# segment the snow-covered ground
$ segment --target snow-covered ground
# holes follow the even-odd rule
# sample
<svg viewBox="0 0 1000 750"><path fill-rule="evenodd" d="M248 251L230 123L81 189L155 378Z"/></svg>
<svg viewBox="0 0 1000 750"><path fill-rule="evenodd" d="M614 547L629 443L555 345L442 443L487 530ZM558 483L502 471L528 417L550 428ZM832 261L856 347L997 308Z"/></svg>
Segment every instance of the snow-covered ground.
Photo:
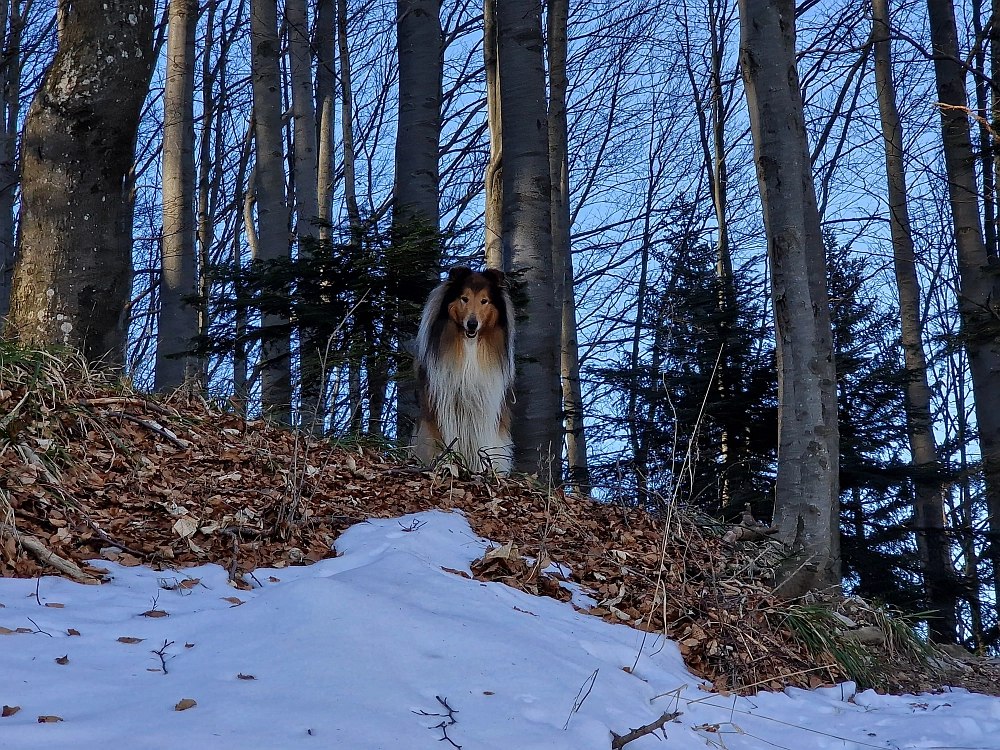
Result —
<svg viewBox="0 0 1000 750"><path fill-rule="evenodd" d="M0 720L0 749L303 748L394 749L608 750L614 731L621 735L670 711L683 712L664 732L628 743L629 750L696 748L951 748L1000 748L1000 699L958 691L940 695L891 697L868 692L855 695L852 686L734 698L699 691L699 680L686 671L675 644L574 611L571 605L457 575L487 547L459 513L430 512L397 520L380 520L354 526L337 541L342 556L306 567L256 570L260 586L247 593L227 586L225 570L214 565L172 573L106 564L115 579L104 586L84 586L51 576L37 581L0 579L0 627L16 632L0 635L0 704L21 709ZM185 698L196 705L176 711Z"/></svg>

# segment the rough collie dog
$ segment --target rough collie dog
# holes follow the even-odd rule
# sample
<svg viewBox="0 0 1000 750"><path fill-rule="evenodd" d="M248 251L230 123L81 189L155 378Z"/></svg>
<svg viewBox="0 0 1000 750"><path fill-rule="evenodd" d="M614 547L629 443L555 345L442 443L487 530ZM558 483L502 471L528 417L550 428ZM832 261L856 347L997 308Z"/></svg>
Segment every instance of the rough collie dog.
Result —
<svg viewBox="0 0 1000 750"><path fill-rule="evenodd" d="M504 273L493 268L477 274L465 266L451 269L448 278L431 293L424 308L417 340L416 368L422 395L422 417L414 442L415 455L425 464L430 464L446 447L457 452L471 471L495 471L503 475L510 472L512 455L510 434L508 401L514 377L514 342L513 307L504 286Z"/></svg>

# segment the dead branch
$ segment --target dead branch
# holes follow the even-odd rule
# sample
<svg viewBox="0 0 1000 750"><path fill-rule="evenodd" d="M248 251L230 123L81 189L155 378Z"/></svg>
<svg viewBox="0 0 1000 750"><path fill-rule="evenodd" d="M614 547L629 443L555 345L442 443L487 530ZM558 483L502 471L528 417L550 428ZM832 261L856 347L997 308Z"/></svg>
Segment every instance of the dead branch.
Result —
<svg viewBox="0 0 1000 750"><path fill-rule="evenodd" d="M28 465L33 466L39 469L45 481L52 485L56 485L60 484L59 479L50 472L48 468L35 452L25 443L20 441L15 444L15 449L22 459Z"/></svg>
<svg viewBox="0 0 1000 750"><path fill-rule="evenodd" d="M31 553L42 562L48 564L79 582L90 585L96 585L100 583L98 579L83 572L76 564L57 555L47 548L43 543L33 536L19 533L16 528L5 523L0 523L0 535L13 538L21 547Z"/></svg>
<svg viewBox="0 0 1000 750"><path fill-rule="evenodd" d="M681 712L665 712L660 718L653 722L632 730L627 735L618 735L612 731L613 740L611 746L613 750L619 750L627 744L641 737L652 733L663 728L666 723L675 719L681 715Z"/></svg>
<svg viewBox="0 0 1000 750"><path fill-rule="evenodd" d="M142 426L169 441L180 449L185 450L191 447L191 442L178 438L174 433L155 422L146 420L126 412L116 411L108 411L104 413L105 416L114 417L131 421Z"/></svg>
<svg viewBox="0 0 1000 750"><path fill-rule="evenodd" d="M102 397L100 398L86 398L79 401L80 405L89 407L92 406L102 406L116 404L135 406L165 416L174 416L169 410L156 404L143 399L131 397Z"/></svg>

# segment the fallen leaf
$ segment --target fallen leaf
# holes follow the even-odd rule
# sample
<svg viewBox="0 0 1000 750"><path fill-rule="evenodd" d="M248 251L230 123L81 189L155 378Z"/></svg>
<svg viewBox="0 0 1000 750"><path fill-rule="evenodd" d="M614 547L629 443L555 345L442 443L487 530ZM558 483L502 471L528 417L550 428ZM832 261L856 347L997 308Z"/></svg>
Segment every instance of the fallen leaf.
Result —
<svg viewBox="0 0 1000 750"><path fill-rule="evenodd" d="M255 676L251 675L247 675L242 673L240 673L236 676L241 680L256 680Z"/></svg>
<svg viewBox="0 0 1000 750"><path fill-rule="evenodd" d="M471 579L471 576L466 572L442 566L441 569L446 572L456 575L460 576L467 579Z"/></svg>
<svg viewBox="0 0 1000 750"><path fill-rule="evenodd" d="M13 715L20 711L20 706L13 706L3 705L2 710L0 713L0 717L5 718Z"/></svg>
<svg viewBox="0 0 1000 750"><path fill-rule="evenodd" d="M35 632L29 628L21 627L20 627L15 630L16 634L17 633L31 634Z"/></svg>
<svg viewBox="0 0 1000 750"><path fill-rule="evenodd" d="M130 637L121 637L117 639L120 643L132 644L141 642L145 639L140 638Z"/></svg>
<svg viewBox="0 0 1000 750"><path fill-rule="evenodd" d="M15 631L11 629L4 627L0 627L0 635L9 635L15 633Z"/></svg>
<svg viewBox="0 0 1000 750"><path fill-rule="evenodd" d="M196 578L190 578L180 581L177 585L177 589L188 590L192 588L200 583L200 579Z"/></svg>
<svg viewBox="0 0 1000 750"><path fill-rule="evenodd" d="M270 582L275 583L280 582L280 579L276 577L270 575L269 580Z"/></svg>
<svg viewBox="0 0 1000 750"><path fill-rule="evenodd" d="M239 606L243 604L243 601L236 597L223 597L221 599L231 603L233 607Z"/></svg>
<svg viewBox="0 0 1000 750"><path fill-rule="evenodd" d="M64 655L64 656L56 658L55 661L56 663L61 665L65 665L69 663L69 660L68 655Z"/></svg>
<svg viewBox="0 0 1000 750"><path fill-rule="evenodd" d="M160 610L148 610L140 615L151 618L160 618L168 616L167 612Z"/></svg>
<svg viewBox="0 0 1000 750"><path fill-rule="evenodd" d="M141 560L138 558L128 553L124 553L119 556L117 562L126 567L135 567L141 565Z"/></svg>
<svg viewBox="0 0 1000 750"><path fill-rule="evenodd" d="M183 711L193 707L197 705L196 701L192 699L186 698L181 700L175 705L174 710L177 711Z"/></svg>
<svg viewBox="0 0 1000 750"><path fill-rule="evenodd" d="M64 608L65 606L64 604L60 603L51 602L47 602L44 606L52 608Z"/></svg>
<svg viewBox="0 0 1000 750"><path fill-rule="evenodd" d="M60 717L52 715L42 715L38 716L37 723L52 723L65 721Z"/></svg>
<svg viewBox="0 0 1000 750"><path fill-rule="evenodd" d="M78 630L71 628L67 629L67 634L70 636L80 636L81 634Z"/></svg>
<svg viewBox="0 0 1000 750"><path fill-rule="evenodd" d="M185 648L192 648L196 645L193 643L185 643Z"/></svg>
<svg viewBox="0 0 1000 750"><path fill-rule="evenodd" d="M175 533L183 539L191 536L199 529L198 521L188 515L184 515L177 519L172 528Z"/></svg>

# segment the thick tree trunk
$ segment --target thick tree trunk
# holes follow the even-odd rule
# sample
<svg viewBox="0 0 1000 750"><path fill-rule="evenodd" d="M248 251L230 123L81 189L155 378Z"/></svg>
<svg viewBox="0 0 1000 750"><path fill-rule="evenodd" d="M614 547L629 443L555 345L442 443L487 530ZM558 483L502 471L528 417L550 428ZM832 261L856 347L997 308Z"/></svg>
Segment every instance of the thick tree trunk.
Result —
<svg viewBox="0 0 1000 750"><path fill-rule="evenodd" d="M132 226L128 176L133 164L135 138L153 64L153 3L149 0L82 0L63 7L63 23L58 49L28 113L23 138L20 253L14 273L11 312L5 334L33 346L63 344L79 348L89 360L123 364L126 335L123 314L130 300L132 272Z"/></svg>
<svg viewBox="0 0 1000 750"><path fill-rule="evenodd" d="M568 132L566 106L568 83L566 68L567 48L568 0L550 0L548 8L549 118L549 165L551 185L553 264L557 305L561 307L560 345L560 363L564 425L569 480L576 493L589 494L589 482L580 377L571 241L568 172Z"/></svg>
<svg viewBox="0 0 1000 750"><path fill-rule="evenodd" d="M559 379L559 348L561 328L561 304L556 304L553 281L551 191L549 171L545 73L540 0L501 0L497 6L497 21L501 109L503 113L503 227L504 255L510 254L513 272L520 275L526 302L518 332L518 354L521 361L515 384L517 398L513 410L514 468L531 473L540 470L539 477L558 479L561 472L562 440L561 389Z"/></svg>
<svg viewBox="0 0 1000 750"><path fill-rule="evenodd" d="M776 349L779 378L778 459L774 521L792 555L782 567L779 589L784 596L797 596L808 590L840 586L838 469L839 455L835 371L823 244L813 182L795 58L795 9L793 0L740 0L741 32L741 62L747 94L754 151L768 243L776 333Z"/></svg>
<svg viewBox="0 0 1000 750"><path fill-rule="evenodd" d="M395 147L395 179L393 209L393 232L395 241L427 241L427 229L437 230L439 226L439 157L442 63L440 0L397 0L397 43L399 74L399 102L397 136ZM400 373L397 385L397 439L408 444L419 417L416 379L410 372ZM369 381L370 402L384 401L384 391L387 379L384 356L369 357ZM412 350L419 323L417 315L398 315L396 323L399 347ZM440 275L439 263L434 262L425 269L428 293L437 285Z"/></svg>
<svg viewBox="0 0 1000 750"><path fill-rule="evenodd" d="M198 11L197 0L170 0L169 11L164 107L162 174L162 201L163 227L161 244L160 311L158 322L155 373L155 388L161 391L171 390L198 376L200 369L197 358L189 353L198 330L198 308L186 298L198 294L198 266L196 257L194 125L195 35Z"/></svg>
<svg viewBox="0 0 1000 750"><path fill-rule="evenodd" d="M485 174L485 255L487 267L500 269L507 273L511 270L510 258L503 255L503 196L502 173L502 127L500 102L497 25L496 14L497 0L484 0L484 62L485 66L490 155Z"/></svg>
<svg viewBox="0 0 1000 750"><path fill-rule="evenodd" d="M931 392L928 385L920 310L920 291L909 219L902 144L903 140L892 73L890 27L888 0L872 0L875 75L885 148L890 218L895 274L899 296L902 343L907 374L906 402L907 426L913 467L919 472L915 483L914 522L928 608L938 613L930 623L931 634L936 641L953 642L956 636L956 580L944 527L944 489L941 482L933 476L940 468L931 415Z"/></svg>
<svg viewBox="0 0 1000 750"><path fill-rule="evenodd" d="M18 151L21 75L21 55L20 44L23 20L20 16L20 0L0 0L2 15L0 22L0 34L6 33L5 55L0 70L0 334L3 330L4 320L9 311L12 278L16 255L15 220L14 208L19 178Z"/></svg>
<svg viewBox="0 0 1000 750"><path fill-rule="evenodd" d="M281 97L281 79L279 65L280 46L278 41L276 0L251 0L251 50L253 106L255 124L257 239L259 247L258 257L267 260L285 256L289 254L288 211L286 203L283 152ZM291 414L290 343L287 335L266 342L262 347L262 406L271 417L280 422L289 423ZM276 315L265 315L262 322L265 328L284 325L288 322Z"/></svg>
<svg viewBox="0 0 1000 750"><path fill-rule="evenodd" d="M971 143L965 75L958 40L953 3L949 0L927 0L938 97L940 104L943 143L950 201L956 241L960 282L959 310L975 395L975 408L992 541L988 555L993 562L995 587L1000 591L1000 338L995 317L1000 309L1000 269L996 258L989 256L983 237L975 169L975 157Z"/></svg>

